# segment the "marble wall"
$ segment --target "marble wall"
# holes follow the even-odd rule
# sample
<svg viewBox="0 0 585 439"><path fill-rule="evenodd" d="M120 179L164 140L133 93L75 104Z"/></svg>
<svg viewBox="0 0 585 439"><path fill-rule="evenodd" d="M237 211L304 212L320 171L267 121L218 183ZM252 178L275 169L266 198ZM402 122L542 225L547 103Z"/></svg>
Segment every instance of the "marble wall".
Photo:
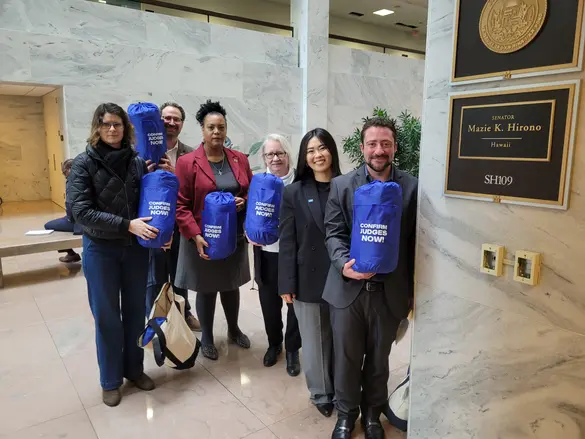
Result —
<svg viewBox="0 0 585 439"><path fill-rule="evenodd" d="M200 104L208 98L220 100L228 112L228 136L240 150L255 153L258 148L249 149L269 132L281 132L297 143L300 139L301 72L298 66L298 43L295 39L163 15L149 13L79 0L3 0L0 4L0 53L4 54L0 68L0 81L63 85L68 137L68 156L73 156L84 150L92 112L101 101L112 101L124 106L139 100L161 103L168 100L175 100L185 107L187 116L182 138L187 143L193 145L200 143L200 131L194 117ZM253 157L253 165L259 165L259 157Z"/></svg>
<svg viewBox="0 0 585 439"><path fill-rule="evenodd" d="M580 78L584 74L571 74L456 87L449 87L452 52L454 0L430 0L427 44L421 157L415 316L411 383L410 439L466 438L493 439L501 438L578 439L585 437L585 272L582 267L585 256L585 160L584 149L585 104L580 105L569 211L560 211L449 198L442 196L448 137L448 92ZM497 278L479 273L481 243L497 243L505 246L510 253L524 249L543 253L541 285L530 287L514 282L509 266L503 277Z"/></svg>
<svg viewBox="0 0 585 439"><path fill-rule="evenodd" d="M27 201L42 200L50 198L48 162L46 146L43 110L43 101L41 97L12 96L0 96L0 197L4 202L15 201Z"/></svg>
<svg viewBox="0 0 585 439"><path fill-rule="evenodd" d="M342 140L363 124L362 117L371 116L374 107L384 108L394 117L406 110L419 118L422 113L422 105L424 60L394 56L333 45L329 45L328 118L328 128L336 140L339 150L342 151ZM353 166L344 155L342 161L342 170L347 171L353 169Z"/></svg>

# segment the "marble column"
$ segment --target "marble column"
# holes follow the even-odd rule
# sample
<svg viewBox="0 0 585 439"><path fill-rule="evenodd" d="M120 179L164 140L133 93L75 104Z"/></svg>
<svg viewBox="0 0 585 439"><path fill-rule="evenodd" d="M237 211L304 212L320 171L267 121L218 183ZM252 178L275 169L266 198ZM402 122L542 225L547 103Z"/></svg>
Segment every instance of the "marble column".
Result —
<svg viewBox="0 0 585 439"><path fill-rule="evenodd" d="M430 0L429 7L420 165L415 307L411 368L409 439L585 439L585 279L583 243L585 239L585 153L585 102L581 101L577 119L576 154L573 161L570 206L566 211L448 198L443 195L449 135L449 92L472 91L577 79L584 81L585 73L580 72L450 87L449 80L452 66L455 0ZM496 278L479 272L482 243L497 243L506 247L510 259L517 250L529 249L543 254L540 284L532 288L514 281L511 267L507 267L503 276Z"/></svg>
<svg viewBox="0 0 585 439"><path fill-rule="evenodd" d="M294 35L299 41L300 48L299 52L299 66L302 70L302 135L311 129L318 127L327 128L328 112L327 106L328 102L328 46L329 24L329 0L291 0L291 24L294 29Z"/></svg>

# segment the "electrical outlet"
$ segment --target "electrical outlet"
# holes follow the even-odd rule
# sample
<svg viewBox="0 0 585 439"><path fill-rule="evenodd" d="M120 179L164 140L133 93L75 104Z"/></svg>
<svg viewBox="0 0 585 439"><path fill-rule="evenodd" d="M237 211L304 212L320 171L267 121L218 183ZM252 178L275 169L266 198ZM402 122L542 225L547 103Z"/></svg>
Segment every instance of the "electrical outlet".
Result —
<svg viewBox="0 0 585 439"><path fill-rule="evenodd" d="M523 250L515 252L514 276L514 280L527 285L534 286L538 284L540 279L541 258L541 254Z"/></svg>
<svg viewBox="0 0 585 439"><path fill-rule="evenodd" d="M503 272L504 257L505 253L505 248L502 246L494 244L483 244L482 246L481 261L480 272L491 275L496 276L502 276Z"/></svg>

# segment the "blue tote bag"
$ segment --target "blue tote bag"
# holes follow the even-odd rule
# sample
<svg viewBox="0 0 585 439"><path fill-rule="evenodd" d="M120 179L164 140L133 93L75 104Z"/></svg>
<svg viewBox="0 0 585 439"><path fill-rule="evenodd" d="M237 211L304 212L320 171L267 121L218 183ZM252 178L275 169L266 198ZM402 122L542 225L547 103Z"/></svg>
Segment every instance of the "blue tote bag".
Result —
<svg viewBox="0 0 585 439"><path fill-rule="evenodd" d="M278 240L279 216L281 202L284 185L282 179L274 175L267 173L255 174L251 181L248 196L245 229L249 239L258 244L265 245L273 244Z"/></svg>
<svg viewBox="0 0 585 439"><path fill-rule="evenodd" d="M136 149L139 154L145 161L150 160L154 163L158 163L164 155L166 151L166 130L159 109L155 104L146 102L139 102L128 107L128 116L135 129L136 141Z"/></svg>
<svg viewBox="0 0 585 439"><path fill-rule="evenodd" d="M159 170L147 174L142 178L141 189L138 211L138 217L152 217L152 219L148 224L158 229L159 233L155 239L147 240L138 237L138 241L143 247L152 248L161 248L164 244L168 243L173 235L175 224L176 208L179 186L178 178L172 173L166 171Z"/></svg>
<svg viewBox="0 0 585 439"><path fill-rule="evenodd" d="M350 258L357 260L352 269L362 273L375 273L384 274L392 272L396 269L399 257L400 233L402 210L402 189L396 182L387 182L373 181L373 182L360 187L354 192L354 203Z"/></svg>
<svg viewBox="0 0 585 439"><path fill-rule="evenodd" d="M205 197L202 215L202 231L203 237L209 245L205 250L206 254L213 260L225 259L235 252L237 243L237 215L235 199L231 193L223 192L211 192Z"/></svg>

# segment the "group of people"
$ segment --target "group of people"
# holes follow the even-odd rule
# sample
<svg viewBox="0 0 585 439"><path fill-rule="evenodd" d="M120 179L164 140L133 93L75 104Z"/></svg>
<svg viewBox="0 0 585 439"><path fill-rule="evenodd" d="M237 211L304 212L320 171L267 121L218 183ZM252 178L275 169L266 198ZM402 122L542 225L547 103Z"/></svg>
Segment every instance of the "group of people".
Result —
<svg viewBox="0 0 585 439"><path fill-rule="evenodd" d="M187 299L188 290L196 291L196 318L187 304L185 319L191 330L201 332L201 353L210 360L218 359L213 330L217 293L225 313L229 341L244 349L250 348L250 340L239 326L240 288L251 280L248 246L253 244L254 270L268 342L263 362L267 368L276 364L285 344L287 374L297 376L301 369L299 350L303 345L302 366L313 405L328 418L337 407L338 419L331 439L349 439L360 414L367 439L384 438L384 432L379 419L388 402L389 353L400 321L406 317L412 304L417 180L391 165L397 148L394 123L377 117L366 122L361 132L365 165L342 176L336 143L330 133L320 127L310 131L302 138L295 167L289 143L283 135L267 135L260 150L268 172L282 179L285 186L280 215L279 242L263 247L249 240L244 230L247 196L252 174L247 155L225 146L228 126L225 109L217 102L206 101L196 114L204 139L195 151L178 140L185 120L185 111L178 103L165 103L160 107L167 134L167 153L160 163L144 162L134 150L134 130L125 111L115 103L100 104L94 113L87 149L72 162L67 188L68 218L83 231L83 265L91 310L95 319L97 352L104 403L109 406L119 405L124 377L146 392L156 386L143 370L144 351L136 344L150 309L163 284L170 281L175 292ZM389 274L361 273L353 270L350 249L354 190L374 180L393 181L402 187L403 203L398 269ZM161 249L147 249L139 245L136 237L146 240L155 238L159 231L148 223L152 218L137 218L142 175L158 168L175 173L179 181L175 234ZM215 191L230 192L235 198L238 213L237 250L224 260L210 260L206 252L209 245L202 235L202 212L206 195ZM282 313L283 302L288 307L285 334Z"/></svg>

